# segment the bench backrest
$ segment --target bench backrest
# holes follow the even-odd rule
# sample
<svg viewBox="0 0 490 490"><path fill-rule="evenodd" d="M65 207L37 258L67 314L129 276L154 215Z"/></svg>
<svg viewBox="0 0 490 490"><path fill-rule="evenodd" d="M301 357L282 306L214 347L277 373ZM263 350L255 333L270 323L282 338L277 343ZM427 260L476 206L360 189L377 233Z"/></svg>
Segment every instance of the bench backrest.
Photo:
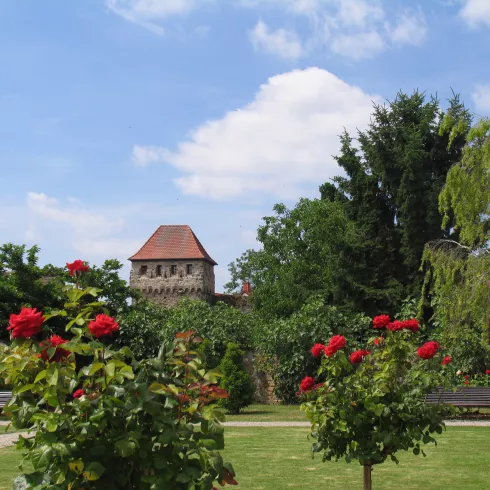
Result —
<svg viewBox="0 0 490 490"><path fill-rule="evenodd" d="M0 407L2 407L6 405L11 398L12 395L11 392L0 392Z"/></svg>
<svg viewBox="0 0 490 490"><path fill-rule="evenodd" d="M435 392L428 394L426 398L426 403L440 403L463 407L490 407L490 388L484 387L461 387L454 392L451 390L445 390L441 389Z"/></svg>

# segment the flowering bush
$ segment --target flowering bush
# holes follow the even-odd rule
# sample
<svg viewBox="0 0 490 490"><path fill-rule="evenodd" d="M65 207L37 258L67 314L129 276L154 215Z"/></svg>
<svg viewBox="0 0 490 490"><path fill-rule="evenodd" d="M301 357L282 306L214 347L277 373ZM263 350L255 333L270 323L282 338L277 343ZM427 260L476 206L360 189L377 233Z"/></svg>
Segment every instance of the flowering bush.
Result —
<svg viewBox="0 0 490 490"><path fill-rule="evenodd" d="M97 297L98 291L93 288L79 289L68 285L66 292L68 299L64 309L46 314L26 308L11 317L10 329L13 341L0 355L0 376L13 387L13 397L4 409L15 428L33 431L34 437L20 437L17 446L35 471L17 478L14 488L57 489L141 489L212 490L217 482L235 484L233 467L224 462L217 451L223 447L222 413L212 404L228 394L216 385L217 373L204 371L200 357L195 348L200 341L192 331L178 334L174 344L162 347L156 358L136 362L128 349L115 350L108 344L118 329L118 323L103 312L103 302L86 302L87 297ZM50 334L49 322L54 316L66 321L66 339ZM87 267L81 262L72 272L78 277Z"/></svg>
<svg viewBox="0 0 490 490"><path fill-rule="evenodd" d="M346 458L347 463L357 459L364 467L365 487L371 489L371 470L374 465L382 463L389 458L397 463L397 451L412 449L414 454L424 454L421 445L434 442L433 433L442 433L444 416L453 409L440 405L425 404L425 395L444 384L444 374L450 361L444 357L437 342L428 342L418 348L418 337L419 325L417 320L391 321L386 314L373 319L373 327L377 336L370 339L369 350L364 349L351 352L348 340L341 336L332 337L325 348L317 381L310 377L305 378L299 388L306 401L301 405L312 425L313 453L323 453L323 460ZM318 347L314 346L313 356L318 352Z"/></svg>

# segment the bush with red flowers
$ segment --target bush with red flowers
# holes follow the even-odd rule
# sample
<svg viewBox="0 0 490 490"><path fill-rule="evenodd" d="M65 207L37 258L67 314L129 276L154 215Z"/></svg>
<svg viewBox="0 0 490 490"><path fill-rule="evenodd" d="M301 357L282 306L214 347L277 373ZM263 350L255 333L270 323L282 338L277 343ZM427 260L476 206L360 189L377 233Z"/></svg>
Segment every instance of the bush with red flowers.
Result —
<svg viewBox="0 0 490 490"><path fill-rule="evenodd" d="M451 359L444 355L438 343L431 341L421 345L418 333L420 327L417 320L393 321L384 314L373 319L373 327L377 336L369 340L370 349L353 350L348 339L332 336L325 349L317 380L307 376L302 382L300 388L305 400L301 407L312 424L313 453L323 453L323 460L338 460L344 457L347 462L358 460L364 467L365 483L371 485L371 468L389 459L398 462L396 454L400 451L412 450L414 454L424 454L422 444L435 442L432 433L442 433L444 426L443 418L454 410L446 406L426 403L425 396L440 386L445 386L445 372Z"/></svg>
<svg viewBox="0 0 490 490"><path fill-rule="evenodd" d="M161 348L157 358L137 362L128 348L116 350L109 343L118 329L117 321L107 315L102 302L88 299L97 297L98 291L94 288L80 289L76 286L66 286L67 300L64 310L47 312L26 308L10 317L11 344L0 352L0 378L13 387L11 400L3 410L17 429L28 429L36 434L31 438L20 437L17 446L34 471L16 478L13 488L64 489L137 489L170 488L178 490L211 490L218 484L236 484L233 467L224 462L218 451L224 446L223 429L219 422L224 418L216 403L228 394L217 386L219 372L206 371L196 347L201 340L191 331L178 334L174 343ZM65 335L61 336L49 334L52 318L66 323ZM80 260L69 265L78 278L86 266Z"/></svg>

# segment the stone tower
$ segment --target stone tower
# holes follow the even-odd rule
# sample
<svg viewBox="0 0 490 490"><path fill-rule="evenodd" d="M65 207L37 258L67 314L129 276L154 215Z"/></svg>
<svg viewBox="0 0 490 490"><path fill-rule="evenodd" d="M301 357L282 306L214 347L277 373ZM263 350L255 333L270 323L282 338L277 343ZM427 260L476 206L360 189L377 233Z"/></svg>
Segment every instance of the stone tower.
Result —
<svg viewBox="0 0 490 490"><path fill-rule="evenodd" d="M215 291L215 283L214 266L218 264L210 257L189 226L185 225L164 225L159 227L138 252L128 259L132 262L130 277L130 287L140 290L145 298L161 305L166 306L175 305L182 297L212 301Z"/></svg>

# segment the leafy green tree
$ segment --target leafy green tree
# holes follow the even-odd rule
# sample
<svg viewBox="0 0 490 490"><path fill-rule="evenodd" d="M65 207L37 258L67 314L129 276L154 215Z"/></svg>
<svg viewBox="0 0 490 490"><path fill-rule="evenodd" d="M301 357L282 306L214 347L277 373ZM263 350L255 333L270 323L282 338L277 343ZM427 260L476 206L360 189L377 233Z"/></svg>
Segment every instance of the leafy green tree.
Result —
<svg viewBox="0 0 490 490"><path fill-rule="evenodd" d="M229 265L233 280L225 286L230 290L237 286L242 279L250 280L254 287L251 299L254 308L266 317L287 317L302 307L311 295L321 294L327 302L348 307L353 305L349 293L353 287L350 281L349 263L344 259L349 253L357 242L356 230L353 222L348 219L341 203L316 199L301 199L291 211L282 204L277 204L274 208L276 215L264 218L264 225L258 229L258 239L262 245L262 250L247 252L237 263Z"/></svg>
<svg viewBox="0 0 490 490"><path fill-rule="evenodd" d="M8 335L5 328L8 324L11 313L18 313L22 306L30 306L36 308L43 306L58 308L63 304L62 297L63 279L65 275L62 269L49 265L39 268L38 259L39 247L35 246L28 248L24 245L17 245L9 243L0 246L0 338L8 339Z"/></svg>
<svg viewBox="0 0 490 490"><path fill-rule="evenodd" d="M250 377L245 368L243 359L244 353L237 344L229 343L226 348L226 352L219 366L222 377L220 383L220 387L227 391L228 396L220 400L219 405L226 409L229 413L238 414L242 408L244 408L253 402L254 389Z"/></svg>
<svg viewBox="0 0 490 490"><path fill-rule="evenodd" d="M466 373L483 373L490 362L490 306L489 301L490 265L490 120L486 119L476 124L469 132L461 161L449 171L446 183L440 195L440 209L444 216L444 226L453 225L460 240L440 240L429 243L424 252L424 262L426 273L421 311L430 304L434 312L432 321L443 341L448 346L456 361ZM466 132L467 123L449 115L444 121L441 130L449 134L451 142Z"/></svg>

